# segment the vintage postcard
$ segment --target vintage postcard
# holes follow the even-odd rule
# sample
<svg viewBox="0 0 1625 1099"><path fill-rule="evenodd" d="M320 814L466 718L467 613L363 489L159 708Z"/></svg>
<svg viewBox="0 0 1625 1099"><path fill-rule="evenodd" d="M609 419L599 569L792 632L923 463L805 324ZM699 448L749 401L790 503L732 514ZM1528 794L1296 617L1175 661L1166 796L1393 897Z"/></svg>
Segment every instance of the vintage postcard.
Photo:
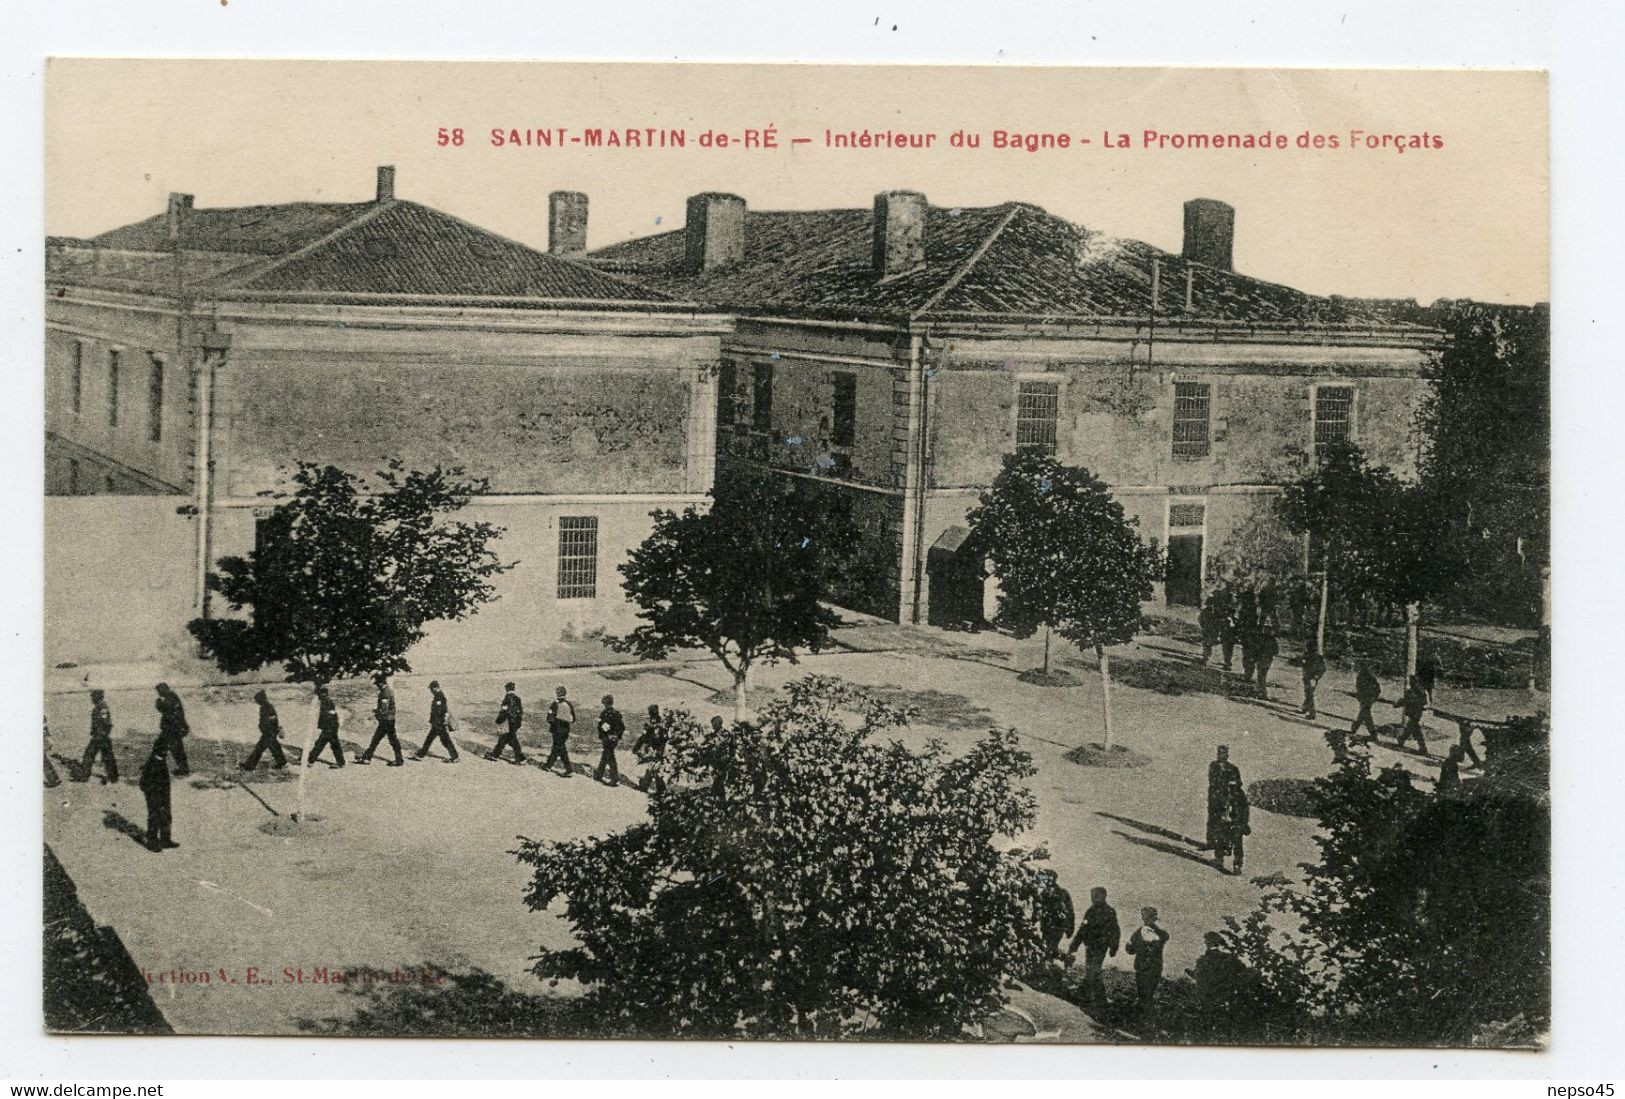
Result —
<svg viewBox="0 0 1625 1099"><path fill-rule="evenodd" d="M44 1026L54 1032L1540 1048L1550 1039L1548 92L1543 72L366 62L55 58L47 68L45 298Z"/></svg>

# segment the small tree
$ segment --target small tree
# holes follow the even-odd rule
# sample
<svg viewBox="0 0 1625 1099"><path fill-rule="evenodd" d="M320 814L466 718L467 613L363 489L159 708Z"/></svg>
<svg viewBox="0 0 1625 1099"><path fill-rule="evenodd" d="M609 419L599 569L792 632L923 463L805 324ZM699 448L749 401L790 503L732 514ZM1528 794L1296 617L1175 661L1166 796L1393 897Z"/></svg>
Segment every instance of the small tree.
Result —
<svg viewBox="0 0 1625 1099"><path fill-rule="evenodd" d="M495 597L490 579L511 567L500 562L488 545L503 532L489 523L448 521L486 483L463 480L456 470L406 471L393 461L377 475L379 491L369 491L359 478L332 466L299 465L293 475L294 492L263 520L256 549L246 556L223 557L207 582L245 617L196 619L187 626L204 652L228 673L237 674L271 664L281 665L290 681L317 683L378 671L408 671L406 652L421 639L429 621L462 619Z"/></svg>
<svg viewBox="0 0 1625 1099"><path fill-rule="evenodd" d="M850 558L859 536L838 499L789 489L766 475L742 475L718 481L708 510L654 511L654 530L621 567L626 592L647 624L608 642L614 649L660 660L673 650L698 647L713 653L732 674L738 719L747 717L750 674L759 663L796 662L798 650L820 651L839 618L824 605L832 574Z"/></svg>
<svg viewBox="0 0 1625 1099"><path fill-rule="evenodd" d="M1111 680L1106 646L1130 641L1142 622L1141 604L1152 597L1154 582L1162 576L1161 554L1142 540L1105 484L1081 467L1064 466L1051 456L1029 450L1007 455L999 475L968 516L971 550L989 561L1002 589L996 623L1026 638L1041 628L1055 631L1082 648L1093 650L1098 659L1104 695L1105 747L1112 746ZM1049 671L1049 646L1046 632L1044 672Z"/></svg>
<svg viewBox="0 0 1625 1099"><path fill-rule="evenodd" d="M812 676L793 683L753 721L713 733L683 711L666 714L667 744L647 821L605 838L562 842L522 841L516 856L535 871L525 902L539 912L560 900L580 946L542 952L533 969L541 978L582 980L601 1034L714 1037L950 1039L1003 1005L1006 978L1038 963L1043 953L1032 911L1035 876L1023 853L996 849L995 837L1014 837L1033 824L1036 803L1022 782L1036 772L1013 732L995 730L964 755L951 758L940 740L916 750L878 738L907 717L837 680Z"/></svg>

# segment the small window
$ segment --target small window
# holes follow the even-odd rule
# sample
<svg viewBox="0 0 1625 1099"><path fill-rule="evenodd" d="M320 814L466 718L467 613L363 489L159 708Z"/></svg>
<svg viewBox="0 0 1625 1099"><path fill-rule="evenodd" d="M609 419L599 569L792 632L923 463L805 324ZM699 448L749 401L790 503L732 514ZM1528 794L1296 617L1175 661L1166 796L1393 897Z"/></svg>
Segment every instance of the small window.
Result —
<svg viewBox="0 0 1625 1099"><path fill-rule="evenodd" d="M70 355L71 385L71 409L76 416L81 412L82 406L83 380L83 364L84 346L82 341L72 341Z"/></svg>
<svg viewBox="0 0 1625 1099"><path fill-rule="evenodd" d="M158 355L149 355L149 380L148 395L149 437L154 443L162 440L162 422L164 395L164 361Z"/></svg>
<svg viewBox="0 0 1625 1099"><path fill-rule="evenodd" d="M561 517L559 523L559 544L557 598L562 599L596 599L597 548L598 521L596 517Z"/></svg>
<svg viewBox="0 0 1625 1099"><path fill-rule="evenodd" d="M772 362L758 362L753 364L752 393L752 426L755 431L765 433L772 431L772 411L774 368Z"/></svg>
<svg viewBox="0 0 1625 1099"><path fill-rule="evenodd" d="M1353 438L1353 418L1354 388L1346 386L1320 386L1315 389L1314 416L1314 446L1317 460L1323 458L1327 448L1335 444L1347 442Z"/></svg>
<svg viewBox="0 0 1625 1099"><path fill-rule="evenodd" d="M108 350L108 422L110 426L115 427L119 426L119 393L120 371L120 352L116 350Z"/></svg>
<svg viewBox="0 0 1625 1099"><path fill-rule="evenodd" d="M1172 444L1172 456L1189 458L1204 457L1210 455L1210 386L1200 383L1176 383Z"/></svg>
<svg viewBox="0 0 1625 1099"><path fill-rule="evenodd" d="M1033 449L1049 454L1056 454L1059 395L1059 383L1044 381L1019 382L1016 445L1019 450Z"/></svg>
<svg viewBox="0 0 1625 1099"><path fill-rule="evenodd" d="M717 404L716 417L719 426L731 426L735 424L737 416L738 394L738 380L737 365L734 361L724 359L719 364L717 384Z"/></svg>
<svg viewBox="0 0 1625 1099"><path fill-rule="evenodd" d="M855 441L856 427L856 398L857 380L856 375L849 373L835 373L833 377L833 402L832 445L840 447L852 447Z"/></svg>

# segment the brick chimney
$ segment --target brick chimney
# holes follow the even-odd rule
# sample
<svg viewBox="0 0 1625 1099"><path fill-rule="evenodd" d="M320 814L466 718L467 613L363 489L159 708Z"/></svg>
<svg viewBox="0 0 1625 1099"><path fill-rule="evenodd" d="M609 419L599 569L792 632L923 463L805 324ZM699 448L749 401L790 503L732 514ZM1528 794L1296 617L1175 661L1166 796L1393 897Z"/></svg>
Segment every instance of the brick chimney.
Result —
<svg viewBox="0 0 1625 1099"><path fill-rule="evenodd" d="M588 195L580 192L556 191L549 194L548 251L553 254L564 255L579 255L586 252L588 216Z"/></svg>
<svg viewBox="0 0 1625 1099"><path fill-rule="evenodd" d="M745 200L738 195L709 192L691 196L687 201L685 238L686 248L686 266L691 273L698 273L741 263L744 257Z"/></svg>
<svg viewBox="0 0 1625 1099"><path fill-rule="evenodd" d="M392 164L377 167L376 174L376 188L375 201L380 204L393 201L395 196L395 168Z"/></svg>
<svg viewBox="0 0 1625 1099"><path fill-rule="evenodd" d="M876 277L884 279L915 270L925 265L925 236L927 201L923 194L910 191L891 191L878 194L874 197L873 229L873 267Z"/></svg>
<svg viewBox="0 0 1625 1099"><path fill-rule="evenodd" d="M1232 252L1235 210L1230 205L1214 199L1196 198L1184 203L1184 231L1182 255L1185 260L1226 271L1233 270Z"/></svg>
<svg viewBox="0 0 1625 1099"><path fill-rule="evenodd" d="M193 207L193 195L172 192L169 196L166 214L166 227L168 240L174 245L181 240L183 219Z"/></svg>

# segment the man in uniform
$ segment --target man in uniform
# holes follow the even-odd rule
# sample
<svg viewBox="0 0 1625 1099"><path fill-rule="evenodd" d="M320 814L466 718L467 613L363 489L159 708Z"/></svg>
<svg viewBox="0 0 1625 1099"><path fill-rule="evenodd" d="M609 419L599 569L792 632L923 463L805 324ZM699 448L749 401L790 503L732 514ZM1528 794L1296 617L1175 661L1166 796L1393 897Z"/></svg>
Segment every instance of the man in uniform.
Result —
<svg viewBox="0 0 1625 1099"><path fill-rule="evenodd" d="M1198 614L1198 623L1202 639L1202 654L1199 663L1204 667L1211 658L1214 650L1221 640L1221 628L1224 616L1221 607L1222 588L1209 594Z"/></svg>
<svg viewBox="0 0 1625 1099"><path fill-rule="evenodd" d="M1232 784L1238 785L1242 782L1239 768L1229 760L1227 745L1218 745L1215 760L1209 763L1208 774L1207 807L1207 843L1210 849L1216 846L1216 827L1227 805L1228 791Z"/></svg>
<svg viewBox="0 0 1625 1099"><path fill-rule="evenodd" d="M422 760L428 754L430 746L438 739L445 747L449 757L447 762L455 763L459 761L459 754L457 748L449 734L452 722L447 698L437 681L431 681L429 688L432 697L429 718L429 733L420 749L412 755L414 760Z"/></svg>
<svg viewBox="0 0 1625 1099"><path fill-rule="evenodd" d="M259 739L249 755L239 766L243 771L255 770L263 753L269 751L277 769L286 767L286 757L279 742L280 728L278 714L263 688L253 696L259 707L258 719Z"/></svg>
<svg viewBox="0 0 1625 1099"><path fill-rule="evenodd" d="M1358 664L1354 695L1360 709L1348 733L1351 737L1358 732L1363 724L1368 731L1367 740L1375 740L1377 735L1372 709L1376 702L1381 700L1381 684L1368 662L1363 661Z"/></svg>
<svg viewBox="0 0 1625 1099"><path fill-rule="evenodd" d="M1237 623L1237 634L1241 649L1243 682L1250 683L1254 678L1257 635L1259 623L1256 592L1250 587L1244 587L1238 598Z"/></svg>
<svg viewBox="0 0 1625 1099"><path fill-rule="evenodd" d="M190 774L183 740L190 732L181 699L164 683L158 683L155 689L157 695L155 706L160 715L159 737L156 747L164 754L173 758L177 766L175 773L176 777L184 777Z"/></svg>
<svg viewBox="0 0 1625 1099"><path fill-rule="evenodd" d="M324 749L330 745L335 762L334 766L341 768L346 764L338 737L339 727L339 716L327 684L317 684L316 693L319 707L318 720L318 738L305 762L306 767L318 758Z"/></svg>
<svg viewBox="0 0 1625 1099"><path fill-rule="evenodd" d="M598 719L597 730L602 747L602 755L593 775L596 781L603 782L606 770L610 777L609 785L619 786L619 776L616 749L625 732L624 718L615 707L613 695L604 695L601 701L602 709Z"/></svg>
<svg viewBox="0 0 1625 1099"><path fill-rule="evenodd" d="M1315 694L1318 684L1326 670L1326 662L1315 641L1311 640L1306 647L1303 657L1302 677L1303 693L1302 713L1311 720L1317 719L1317 711Z"/></svg>
<svg viewBox="0 0 1625 1099"><path fill-rule="evenodd" d="M90 726L90 738L79 767L77 781L85 782L89 780L96 759L100 758L103 765L102 784L117 783L119 779L116 759L113 751L111 739L113 726L111 715L102 690L94 688L90 693L92 708Z"/></svg>
<svg viewBox="0 0 1625 1099"><path fill-rule="evenodd" d="M1037 877L1036 913L1041 935L1047 949L1047 960L1061 954L1061 942L1074 931L1076 918L1073 900L1069 891L1060 885L1057 874L1052 870L1039 870Z"/></svg>
<svg viewBox="0 0 1625 1099"><path fill-rule="evenodd" d="M664 790L664 781L659 777L658 768L663 759L667 739L663 720L657 704L649 704L646 721L640 736L633 746L634 757L647 766L639 782L639 789L646 792L652 788L657 792Z"/></svg>
<svg viewBox="0 0 1625 1099"><path fill-rule="evenodd" d="M1268 699L1268 678L1273 662L1279 651L1279 643L1276 633L1276 627L1273 618L1262 618L1255 632L1253 654L1257 691L1260 698Z"/></svg>
<svg viewBox="0 0 1625 1099"><path fill-rule="evenodd" d="M180 846L171 839L171 781L165 757L166 753L161 740L156 742L140 773L139 786L145 799L147 811L147 827L146 844L153 852Z"/></svg>
<svg viewBox="0 0 1625 1099"><path fill-rule="evenodd" d="M1114 908L1107 903L1107 891L1103 886L1091 889L1091 903L1085 913L1069 948L1069 953L1075 955L1079 944L1083 944L1085 951L1084 989L1091 1002L1098 1005L1104 1003L1104 987L1102 977L1103 962L1108 955L1116 956L1121 938L1120 924Z"/></svg>
<svg viewBox="0 0 1625 1099"><path fill-rule="evenodd" d="M560 686L556 688L556 697L549 707L548 719L551 742L550 754L543 765L544 769L550 769L555 762L562 762L562 777L573 777L573 769L568 752L568 740L575 717L573 706L568 700L566 687Z"/></svg>
<svg viewBox="0 0 1625 1099"><path fill-rule="evenodd" d="M1214 851L1216 868L1225 874L1224 858L1228 855L1234 855L1233 868L1229 872L1240 876L1244 863L1244 836L1250 833L1250 805L1238 775L1224 792L1217 815L1210 817L1210 844Z"/></svg>
<svg viewBox="0 0 1625 1099"><path fill-rule="evenodd" d="M403 766L402 750L396 730L396 701L386 673L378 672L373 676L377 691L375 706L375 732L367 748L357 759L357 764L368 765L380 744L386 740L393 751L394 759L386 765L394 767Z"/></svg>
<svg viewBox="0 0 1625 1099"><path fill-rule="evenodd" d="M1402 748L1414 737L1421 754L1426 755L1427 750L1422 727L1422 719L1426 711L1427 703L1427 694L1418 677L1413 675L1408 680L1405 692L1399 705L1403 715L1403 721L1397 745Z"/></svg>
<svg viewBox="0 0 1625 1099"><path fill-rule="evenodd" d="M1223 598L1220 604L1221 616L1218 623L1223 670L1227 672L1232 670L1234 651L1239 635L1234 593L1227 585L1218 595Z"/></svg>
<svg viewBox="0 0 1625 1099"><path fill-rule="evenodd" d="M506 724L506 730L499 738L494 748L486 755L487 760L498 760L507 746L511 745L515 764L522 764L525 760L518 734L523 722L523 704L516 692L515 682L507 682L505 686L505 695L494 722L499 725Z"/></svg>
<svg viewBox="0 0 1625 1099"><path fill-rule="evenodd" d="M1153 906L1141 909L1142 925L1129 938L1126 946L1127 952L1135 958L1135 973L1139 1009L1142 1014L1150 1012L1154 1005L1155 995L1162 980L1164 947L1171 935L1157 924L1158 912Z"/></svg>

